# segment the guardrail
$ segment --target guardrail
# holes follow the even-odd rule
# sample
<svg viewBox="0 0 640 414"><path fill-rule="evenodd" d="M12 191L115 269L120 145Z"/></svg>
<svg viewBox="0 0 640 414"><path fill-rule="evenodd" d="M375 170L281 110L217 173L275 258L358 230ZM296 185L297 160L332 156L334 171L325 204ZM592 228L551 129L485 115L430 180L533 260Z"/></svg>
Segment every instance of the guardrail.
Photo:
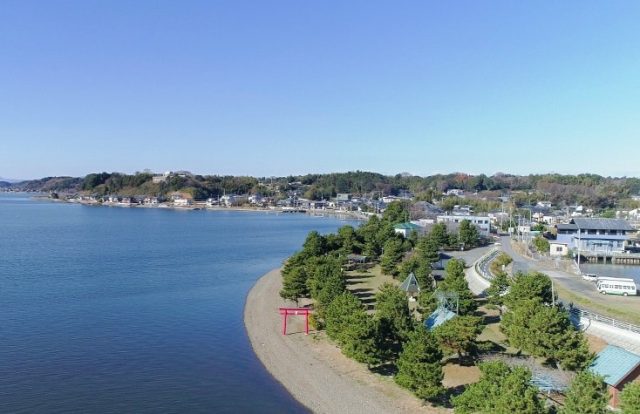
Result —
<svg viewBox="0 0 640 414"><path fill-rule="evenodd" d="M622 321L590 311L574 307L569 310L572 315L573 315L579 318L585 318L590 320L599 322L614 327L632 332L640 335L640 326L629 323Z"/></svg>
<svg viewBox="0 0 640 414"><path fill-rule="evenodd" d="M494 276L490 271L485 269L485 265L495 258L500 251L501 250L495 247L492 249L478 260L475 264L475 269L478 275L479 275L484 279L491 282Z"/></svg>

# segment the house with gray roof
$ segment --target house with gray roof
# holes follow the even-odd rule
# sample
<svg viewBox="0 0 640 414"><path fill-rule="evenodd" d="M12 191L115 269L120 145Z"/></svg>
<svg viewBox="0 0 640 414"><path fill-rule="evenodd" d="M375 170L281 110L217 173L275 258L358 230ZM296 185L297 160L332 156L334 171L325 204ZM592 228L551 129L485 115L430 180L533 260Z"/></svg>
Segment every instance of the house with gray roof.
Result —
<svg viewBox="0 0 640 414"><path fill-rule="evenodd" d="M640 379L640 356L613 345L608 345L605 349L600 352L589 369L592 372L603 377L608 389L609 397L609 406L615 409L619 407L619 395L626 384Z"/></svg>
<svg viewBox="0 0 640 414"><path fill-rule="evenodd" d="M566 243L570 249L577 250L586 253L598 253L609 254L624 251L625 244L637 230L625 220L619 219L589 218L573 218L569 223L556 225L557 233L557 241L560 243Z"/></svg>

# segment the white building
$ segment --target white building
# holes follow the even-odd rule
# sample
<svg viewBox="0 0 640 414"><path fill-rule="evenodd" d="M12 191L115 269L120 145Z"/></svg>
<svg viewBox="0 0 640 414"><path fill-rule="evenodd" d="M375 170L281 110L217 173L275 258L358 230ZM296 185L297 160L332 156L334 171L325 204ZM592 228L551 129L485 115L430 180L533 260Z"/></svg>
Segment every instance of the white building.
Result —
<svg viewBox="0 0 640 414"><path fill-rule="evenodd" d="M458 215L441 215L437 217L437 223L460 223L464 220L466 220L477 227L480 235L485 237L489 237L491 228L491 224L490 223L491 219L487 216Z"/></svg>
<svg viewBox="0 0 640 414"><path fill-rule="evenodd" d="M567 255L569 251L568 244L563 242L551 241L550 242L550 252L549 252L551 257L563 257Z"/></svg>

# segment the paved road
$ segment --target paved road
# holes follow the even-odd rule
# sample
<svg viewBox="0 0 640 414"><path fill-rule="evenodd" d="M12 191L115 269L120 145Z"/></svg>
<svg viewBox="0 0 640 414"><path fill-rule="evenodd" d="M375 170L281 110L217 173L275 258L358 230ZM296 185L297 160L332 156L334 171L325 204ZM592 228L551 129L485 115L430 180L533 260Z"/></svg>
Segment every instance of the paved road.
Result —
<svg viewBox="0 0 640 414"><path fill-rule="evenodd" d="M566 288L584 295L601 303L608 300L619 300L628 301L631 306L640 306L640 298L636 297L603 297L597 293L591 282L585 281L575 275L565 272L541 268L541 263L523 257L513 251L508 237L503 237L501 241L501 249L514 259L513 265L514 271L521 271L540 270L547 274L559 284ZM609 344L616 345L640 355L640 335L598 322L588 320L583 318L581 321L582 329L587 333L602 338ZM480 296L484 295L484 290L489 286L489 282L484 279L474 271L476 267L472 266L466 270L466 278L473 293ZM467 252L466 260L468 264L472 264L490 250L492 246L480 250Z"/></svg>
<svg viewBox="0 0 640 414"><path fill-rule="evenodd" d="M521 256L512 249L509 237L507 236L501 238L502 250L512 257L514 261L513 265L514 273L517 271L539 271L548 275L563 288L575 294L586 298L592 302L602 306L608 307L612 305L623 307L627 310L637 310L640 314L640 297L632 297L606 296L598 293L593 282L583 280L580 276L557 269L552 268L553 264L548 261L537 261ZM592 310L598 312L597 307ZM565 299L570 301L570 297Z"/></svg>

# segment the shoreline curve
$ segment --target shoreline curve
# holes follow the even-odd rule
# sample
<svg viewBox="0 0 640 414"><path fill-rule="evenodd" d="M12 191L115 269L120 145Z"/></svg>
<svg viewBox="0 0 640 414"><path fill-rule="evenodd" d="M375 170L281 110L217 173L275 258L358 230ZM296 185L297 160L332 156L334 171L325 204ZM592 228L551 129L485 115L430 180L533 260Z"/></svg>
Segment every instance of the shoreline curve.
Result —
<svg viewBox="0 0 640 414"><path fill-rule="evenodd" d="M390 413L443 413L449 410L424 405L410 393L396 385L391 378L372 373L364 366L344 356L338 347L329 342L322 332L311 332L308 336L304 334L304 319L293 317L288 320L288 335L282 335L281 318L276 309L287 304L279 295L282 283L280 269L274 269L263 276L256 282L247 296L244 309L244 324L254 352L270 374L287 389L292 396L314 413L352 413L359 414Z"/></svg>

